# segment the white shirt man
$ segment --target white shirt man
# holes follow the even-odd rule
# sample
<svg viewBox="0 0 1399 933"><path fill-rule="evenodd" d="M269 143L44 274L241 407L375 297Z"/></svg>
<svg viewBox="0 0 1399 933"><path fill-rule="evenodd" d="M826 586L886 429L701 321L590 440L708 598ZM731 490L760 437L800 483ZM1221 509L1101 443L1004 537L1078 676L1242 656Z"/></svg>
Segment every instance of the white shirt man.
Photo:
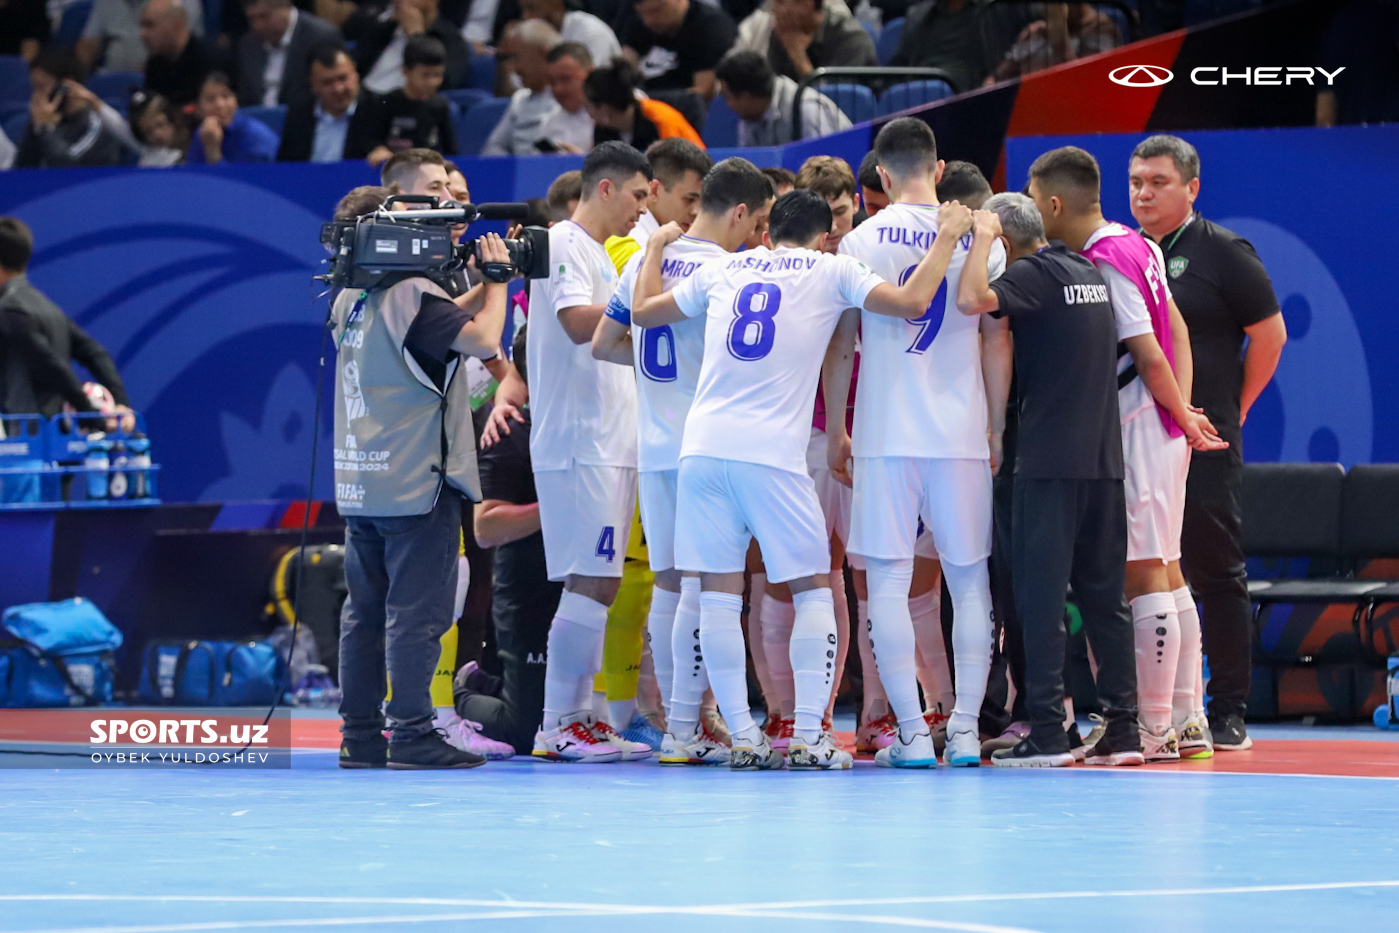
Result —
<svg viewBox="0 0 1399 933"><path fill-rule="evenodd" d="M551 129L554 117L562 110L547 88L538 91L522 88L512 94L509 106L489 136L481 151L481 155L512 155L537 154L536 142L543 138L556 139L556 134Z"/></svg>
<svg viewBox="0 0 1399 933"><path fill-rule="evenodd" d="M290 10L288 24L276 47L266 45L267 59L263 74L264 90L262 102L263 106L276 106L279 102L279 96L284 77L288 50L296 27L299 15L298 9L293 5Z"/></svg>
<svg viewBox="0 0 1399 933"><path fill-rule="evenodd" d="M599 67L607 65L615 58L621 56L621 48L614 32L604 21L589 13L575 10L565 13L560 31L563 41L577 42L587 47L595 65Z"/></svg>
<svg viewBox="0 0 1399 933"><path fill-rule="evenodd" d="M738 126L738 143L739 147L783 145L792 141L792 124L798 84L784 75L775 75L771 102L765 114L759 120L740 120ZM810 139L831 134L849 128L852 123L832 100L814 88L809 88L802 96L802 139Z"/></svg>

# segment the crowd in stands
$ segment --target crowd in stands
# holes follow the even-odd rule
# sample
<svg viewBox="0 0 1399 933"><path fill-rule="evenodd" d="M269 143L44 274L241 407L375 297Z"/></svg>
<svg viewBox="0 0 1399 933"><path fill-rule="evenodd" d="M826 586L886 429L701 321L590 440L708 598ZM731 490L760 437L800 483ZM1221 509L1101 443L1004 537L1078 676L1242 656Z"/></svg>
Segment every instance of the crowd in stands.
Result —
<svg viewBox="0 0 1399 933"><path fill-rule="evenodd" d="M945 93L965 91L1115 48L1125 41L1184 24L1186 0L1139 0L1135 25L1112 5L971 0L423 0L227 0L210 6L191 0L0 0L0 82L0 167L166 165L187 162L385 160L395 151L425 146L449 155L585 152L596 142L620 138L643 150L654 140L678 136L698 142L715 99L735 113L737 145L773 145L832 133L870 115L834 93L806 92L794 127L798 82L820 67L910 66L937 69L947 79ZM1349 0L1324 43L1328 60L1348 67L1345 80L1318 99L1317 123L1377 121L1399 116L1399 46L1393 42L1399 13L1387 0Z"/></svg>

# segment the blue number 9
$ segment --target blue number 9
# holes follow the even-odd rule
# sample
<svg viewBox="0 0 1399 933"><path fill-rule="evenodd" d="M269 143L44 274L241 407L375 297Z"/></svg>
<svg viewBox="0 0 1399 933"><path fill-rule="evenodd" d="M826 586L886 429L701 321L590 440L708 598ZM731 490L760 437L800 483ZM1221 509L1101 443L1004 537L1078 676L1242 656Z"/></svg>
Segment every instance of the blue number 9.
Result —
<svg viewBox="0 0 1399 933"><path fill-rule="evenodd" d="M727 344L730 353L739 360L754 361L762 359L771 352L775 336L775 316L779 310L781 302L781 292L777 286L769 283L750 283L742 288L736 296L734 306L735 319L730 325Z"/></svg>
<svg viewBox="0 0 1399 933"><path fill-rule="evenodd" d="M941 327L945 314L947 295L947 279L944 277L926 312L916 319L911 319L906 323L919 327L918 332L905 352L917 354L923 354L935 339ZM904 285L918 266L909 266L900 276L899 284Z"/></svg>

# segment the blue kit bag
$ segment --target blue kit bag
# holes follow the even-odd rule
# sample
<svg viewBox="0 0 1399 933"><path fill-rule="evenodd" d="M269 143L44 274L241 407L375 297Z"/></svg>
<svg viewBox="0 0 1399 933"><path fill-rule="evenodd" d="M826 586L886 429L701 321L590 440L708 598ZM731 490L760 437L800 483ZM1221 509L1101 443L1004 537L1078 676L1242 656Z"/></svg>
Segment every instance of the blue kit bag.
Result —
<svg viewBox="0 0 1399 933"><path fill-rule="evenodd" d="M122 644L122 635L93 603L80 597L59 602L26 604L8 608L0 620L6 633L0 635L0 706L11 708L64 707L98 705L112 701L115 666L112 652Z"/></svg>
<svg viewBox="0 0 1399 933"><path fill-rule="evenodd" d="M163 705L207 706L253 706L270 705L275 696L281 673L279 657L270 644L258 641L233 642L193 640L186 642L160 641L148 644L144 656L138 691L141 702Z"/></svg>

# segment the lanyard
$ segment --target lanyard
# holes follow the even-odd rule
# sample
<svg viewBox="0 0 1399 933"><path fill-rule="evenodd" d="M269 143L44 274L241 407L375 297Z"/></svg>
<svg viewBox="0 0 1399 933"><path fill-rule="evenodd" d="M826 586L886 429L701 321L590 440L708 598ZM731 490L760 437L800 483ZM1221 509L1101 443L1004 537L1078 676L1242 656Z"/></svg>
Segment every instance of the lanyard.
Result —
<svg viewBox="0 0 1399 933"><path fill-rule="evenodd" d="M365 304L367 300L368 292L362 291L346 320L341 336L337 342L337 352L343 345L343 343L352 325L356 323L361 316Z"/></svg>
<svg viewBox="0 0 1399 933"><path fill-rule="evenodd" d="M1167 244L1165 244L1163 252L1169 252L1174 246L1184 231L1194 219L1193 214L1172 236Z"/></svg>

